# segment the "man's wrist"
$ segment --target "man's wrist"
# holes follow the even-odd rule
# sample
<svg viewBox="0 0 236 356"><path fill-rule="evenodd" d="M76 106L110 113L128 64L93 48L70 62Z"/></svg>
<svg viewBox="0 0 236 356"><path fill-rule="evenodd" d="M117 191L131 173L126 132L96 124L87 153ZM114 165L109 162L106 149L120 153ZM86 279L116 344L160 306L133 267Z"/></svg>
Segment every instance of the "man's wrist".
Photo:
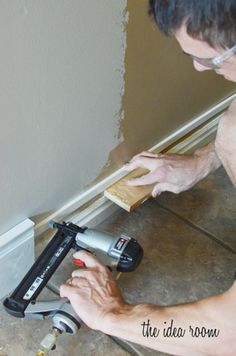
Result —
<svg viewBox="0 0 236 356"><path fill-rule="evenodd" d="M116 334L115 330L117 330L117 326L121 324L122 324L123 320L126 324L127 322L127 318L129 318L132 314L133 308L136 306L125 303L124 303L114 308L107 312L103 319L102 325L100 329L103 333L116 336Z"/></svg>

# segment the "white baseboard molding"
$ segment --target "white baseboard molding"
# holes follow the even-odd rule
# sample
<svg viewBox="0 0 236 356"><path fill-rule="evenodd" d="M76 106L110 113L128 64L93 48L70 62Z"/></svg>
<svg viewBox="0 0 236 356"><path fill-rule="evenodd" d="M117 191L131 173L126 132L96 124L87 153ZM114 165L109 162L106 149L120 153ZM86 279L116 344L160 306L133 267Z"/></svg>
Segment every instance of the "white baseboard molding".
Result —
<svg viewBox="0 0 236 356"><path fill-rule="evenodd" d="M118 169L106 178L78 196L37 224L35 228L35 235L37 236L45 232L48 228L48 221L54 219L57 221L65 220L66 221L71 221L77 224L84 225L91 227L96 225L120 208L106 198L102 196L104 190L127 174L122 169ZM227 108L236 97L236 94L234 94L224 100L197 117L190 122L174 132L151 148L150 151L156 150L160 152L176 142L207 121L209 121L208 123L179 143L171 148L170 153L185 153L190 152L205 143L216 132L218 121L223 111L227 109ZM80 210L85 203L88 207L84 210Z"/></svg>
<svg viewBox="0 0 236 356"><path fill-rule="evenodd" d="M69 216L68 216L67 220L79 225L82 227L85 226L92 227L96 226L103 221L109 216L113 214L121 208L109 200L104 196L101 196L87 207L86 209L80 211L80 209Z"/></svg>

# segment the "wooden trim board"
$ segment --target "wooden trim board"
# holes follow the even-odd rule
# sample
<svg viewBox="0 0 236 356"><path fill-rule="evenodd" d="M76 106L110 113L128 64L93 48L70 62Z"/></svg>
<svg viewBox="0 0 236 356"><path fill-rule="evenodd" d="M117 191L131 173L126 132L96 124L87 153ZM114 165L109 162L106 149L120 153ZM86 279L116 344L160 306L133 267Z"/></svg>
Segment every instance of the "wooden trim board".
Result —
<svg viewBox="0 0 236 356"><path fill-rule="evenodd" d="M148 173L148 170L142 169L136 169L114 184L104 191L104 195L109 199L127 211L130 212L141 204L150 197L152 189L153 189L154 185L150 185L139 187L132 187L127 185L127 180L141 176Z"/></svg>
<svg viewBox="0 0 236 356"><path fill-rule="evenodd" d="M137 187L128 186L127 181L130 179L138 177L148 173L148 170L142 169L136 169L124 177L113 184L103 192L106 197L127 211L130 212L136 208L149 198L154 187L154 184L145 186L135 186ZM218 122L221 116L219 115L208 123L199 129L194 131L194 133L190 134L177 144L170 149L165 150L165 153L180 153L178 154L190 153L194 150L200 145L205 144L211 141L217 129ZM160 153L160 149L151 149L150 152L156 153Z"/></svg>

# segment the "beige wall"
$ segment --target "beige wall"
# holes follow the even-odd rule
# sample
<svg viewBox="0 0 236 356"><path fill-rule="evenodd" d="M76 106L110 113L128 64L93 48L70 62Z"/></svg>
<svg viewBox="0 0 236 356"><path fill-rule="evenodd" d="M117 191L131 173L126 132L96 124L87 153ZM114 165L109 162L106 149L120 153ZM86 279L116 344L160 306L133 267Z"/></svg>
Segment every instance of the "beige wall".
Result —
<svg viewBox="0 0 236 356"><path fill-rule="evenodd" d="M189 60L182 55L174 40L163 38L147 16L147 0L112 0L52 0L48 1L36 0L1 0L0 5L1 90L0 151L1 160L0 189L1 202L0 211L0 234L25 218L47 213L56 210L99 180L113 171L134 154L155 144L165 136L232 92L235 86L226 82L212 73L199 74L194 71ZM129 21L126 27L126 8L128 4Z"/></svg>

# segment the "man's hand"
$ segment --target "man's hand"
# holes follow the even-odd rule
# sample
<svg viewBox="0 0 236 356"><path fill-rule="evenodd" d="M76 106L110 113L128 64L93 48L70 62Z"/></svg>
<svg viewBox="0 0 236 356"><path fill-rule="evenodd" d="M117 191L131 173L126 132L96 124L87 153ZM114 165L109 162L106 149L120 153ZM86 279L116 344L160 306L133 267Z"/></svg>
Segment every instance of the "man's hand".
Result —
<svg viewBox="0 0 236 356"><path fill-rule="evenodd" d="M120 312L118 311L125 307L125 303L123 299L120 291L109 270L105 267L91 254L84 251L79 251L74 256L74 257L83 261L88 269L82 269L76 270L72 273L72 277L65 284L60 287L60 293L61 297L67 297L70 301L73 307L84 323L88 325L91 329L102 330L106 328L106 322L108 319L110 314Z"/></svg>
<svg viewBox="0 0 236 356"><path fill-rule="evenodd" d="M86 263L88 270L77 270L72 273L72 278L68 280L66 284L61 286L60 293L62 297L67 297L70 301L73 307L80 317L89 327L120 338L160 351L176 355L223 355L231 356L236 355L236 343L235 338L236 328L235 324L236 306L236 283L227 291L221 295L208 297L199 301L171 306L161 306L149 304L145 304L129 305L125 303L119 290L108 269L99 263L97 259L92 255L84 251L80 251L74 255ZM188 331L190 324L194 328L204 327L210 330L215 329L220 331L219 336L212 338L193 338L189 332L183 337L168 338L164 337L162 331L158 337L145 337L142 333L142 324L149 320L152 326L159 328L162 330L166 323L170 324L172 320L179 326Z"/></svg>
<svg viewBox="0 0 236 356"><path fill-rule="evenodd" d="M155 154L148 152L143 152L133 157L131 161L124 166L124 170L129 171L139 168L145 168L151 171L142 177L131 180L127 183L131 186L147 185L155 183L156 184L152 192L152 196L155 197L165 191L169 191L175 193L179 193L189 189L212 171L219 167L221 163L216 155L213 142L205 147L196 151L193 155L184 155L172 154L168 155L160 154Z"/></svg>

